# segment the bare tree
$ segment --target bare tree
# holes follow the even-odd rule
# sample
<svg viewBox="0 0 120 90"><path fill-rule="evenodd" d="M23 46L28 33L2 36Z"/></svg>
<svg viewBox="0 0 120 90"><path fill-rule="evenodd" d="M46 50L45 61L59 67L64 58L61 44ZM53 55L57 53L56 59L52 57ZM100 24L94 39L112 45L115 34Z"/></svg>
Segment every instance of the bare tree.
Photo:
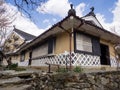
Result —
<svg viewBox="0 0 120 90"><path fill-rule="evenodd" d="M5 3L11 1L9 0L0 0L0 52L4 53L2 52L3 48L3 43L7 37L7 32L8 34L9 28L10 28L12 23L15 19L14 17L17 12L14 12L11 16L10 11L11 10L7 10L9 9L5 7ZM45 0L11 0L13 3L21 13L21 11L25 13L26 13L26 14L30 19L31 17L31 11L33 11L39 6L43 3L41 2L45 2Z"/></svg>
<svg viewBox="0 0 120 90"><path fill-rule="evenodd" d="M9 0L0 0L0 46L1 46L5 39L7 35L7 32L10 26L13 21L14 19L15 21L15 17L13 20L13 15L14 17L15 13L11 15L9 11L4 5L4 3L9 2ZM31 17L31 13L30 12L34 10L39 6L40 6L41 3L45 1L46 0L10 0L14 2L12 3L17 7L19 11L22 11L26 13L26 16L27 14L30 19Z"/></svg>
<svg viewBox="0 0 120 90"><path fill-rule="evenodd" d="M11 23L16 19L14 17L15 13L11 14L10 11L11 10L8 10L6 6L5 6L3 1L0 1L0 46L2 49L2 45L7 36L8 30L11 30L9 28L11 27Z"/></svg>
<svg viewBox="0 0 120 90"><path fill-rule="evenodd" d="M5 40L7 37L8 33L10 30L11 25L12 23L15 19L14 15L15 17L15 12L13 13L12 14L10 9L9 11L4 2L5 1L0 0L0 62L4 59L2 58L6 56L5 55L3 51L4 45L3 45Z"/></svg>
<svg viewBox="0 0 120 90"><path fill-rule="evenodd" d="M31 12L35 10L36 10L36 8L42 4L42 3L46 1L44 0L10 0L14 2L12 3L17 7L20 12L22 11L22 12L26 13L26 14L31 20L32 16L31 18ZM8 1L9 3L9 0L4 0L7 2Z"/></svg>

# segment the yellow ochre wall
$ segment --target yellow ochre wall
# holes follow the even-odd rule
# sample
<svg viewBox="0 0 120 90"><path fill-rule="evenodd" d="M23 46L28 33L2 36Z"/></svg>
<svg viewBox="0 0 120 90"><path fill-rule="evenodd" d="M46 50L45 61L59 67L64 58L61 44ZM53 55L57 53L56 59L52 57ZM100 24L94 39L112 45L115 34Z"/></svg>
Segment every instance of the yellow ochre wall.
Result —
<svg viewBox="0 0 120 90"><path fill-rule="evenodd" d="M59 34L56 36L56 42L54 52L56 54L65 53L63 52L68 51L69 53L70 49L69 46L70 48L70 37L68 33L63 32ZM72 46L72 50L71 48L72 52L74 50L73 46L74 47L73 41L73 37L72 35L72 41L71 39Z"/></svg>
<svg viewBox="0 0 120 90"><path fill-rule="evenodd" d="M114 44L111 43L105 40L101 39L100 42L101 43L109 46L110 57L115 57L115 55Z"/></svg>

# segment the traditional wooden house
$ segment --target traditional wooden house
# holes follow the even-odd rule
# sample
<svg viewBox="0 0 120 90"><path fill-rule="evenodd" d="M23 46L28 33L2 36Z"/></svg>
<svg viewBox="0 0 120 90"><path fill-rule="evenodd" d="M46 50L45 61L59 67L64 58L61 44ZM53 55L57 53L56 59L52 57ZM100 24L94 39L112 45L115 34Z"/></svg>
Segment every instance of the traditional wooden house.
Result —
<svg viewBox="0 0 120 90"><path fill-rule="evenodd" d="M21 66L22 65L27 65L27 63L23 62L25 63L20 63L20 61L22 61L24 57L24 53L18 53L20 54L16 53L21 47L22 47L35 38L36 37L27 33L17 29L14 27L13 31L12 31L5 41L4 46L4 50L3 50L7 57L9 57L13 63L17 63ZM27 58L26 56L25 58Z"/></svg>
<svg viewBox="0 0 120 90"><path fill-rule="evenodd" d="M89 66L94 67L92 66L99 67L103 66L112 67L117 67L119 62L116 58L115 49L114 47L118 44L120 43L120 37L104 29L97 19L94 13L94 8L91 8L91 11L86 16L79 18L81 17L76 16L76 13L72 6L68 13L68 16L66 17L62 20L40 35L34 39L34 40L27 44L25 46L18 50L18 53L24 52L28 52L29 50L29 65L34 66L46 66L45 62L52 64L68 65L73 66Z"/></svg>

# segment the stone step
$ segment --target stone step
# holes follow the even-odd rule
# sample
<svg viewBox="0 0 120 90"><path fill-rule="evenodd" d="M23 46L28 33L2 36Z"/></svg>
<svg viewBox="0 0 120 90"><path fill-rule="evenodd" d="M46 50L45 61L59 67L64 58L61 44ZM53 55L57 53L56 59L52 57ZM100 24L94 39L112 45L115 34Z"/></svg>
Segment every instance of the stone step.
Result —
<svg viewBox="0 0 120 90"><path fill-rule="evenodd" d="M14 78L4 79L0 79L0 85L8 83L14 83L22 81L23 80L18 77L12 77Z"/></svg>
<svg viewBox="0 0 120 90"><path fill-rule="evenodd" d="M28 90L26 89L30 87L30 85L20 84L22 85L10 85L6 87L0 87L0 90Z"/></svg>
<svg viewBox="0 0 120 90"><path fill-rule="evenodd" d="M5 87L11 85L16 85L28 83L29 84L31 80L32 82L33 78L23 79L18 78L20 77L12 77L14 78L4 79L0 79L0 87Z"/></svg>
<svg viewBox="0 0 120 90"><path fill-rule="evenodd" d="M10 71L0 71L0 79L6 79L16 77L22 77L25 78L23 77L28 78L32 77L33 74L35 74L35 72L27 71L18 72Z"/></svg>

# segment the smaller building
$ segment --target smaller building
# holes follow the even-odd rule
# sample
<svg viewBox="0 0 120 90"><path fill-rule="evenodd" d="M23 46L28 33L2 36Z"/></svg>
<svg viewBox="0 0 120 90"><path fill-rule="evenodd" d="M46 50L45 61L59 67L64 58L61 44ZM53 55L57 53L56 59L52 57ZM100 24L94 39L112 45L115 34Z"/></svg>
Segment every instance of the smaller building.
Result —
<svg viewBox="0 0 120 90"><path fill-rule="evenodd" d="M18 53L20 54L16 53L21 47L22 47L35 38L35 36L29 34L18 29L15 28L15 26L12 32L11 32L5 41L4 46L4 50L3 50L7 57L9 57L13 63L17 63L21 61L23 61L24 53ZM19 65L21 65L20 62Z"/></svg>

